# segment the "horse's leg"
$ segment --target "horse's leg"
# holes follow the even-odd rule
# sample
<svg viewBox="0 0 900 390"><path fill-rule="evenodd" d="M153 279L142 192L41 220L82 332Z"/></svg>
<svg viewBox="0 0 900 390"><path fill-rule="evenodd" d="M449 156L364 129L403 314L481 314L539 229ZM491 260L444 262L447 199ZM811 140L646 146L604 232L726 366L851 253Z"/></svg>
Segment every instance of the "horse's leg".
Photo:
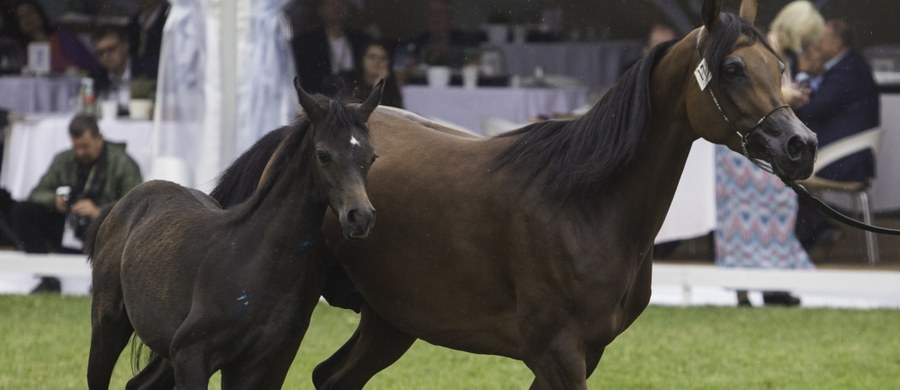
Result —
<svg viewBox="0 0 900 390"><path fill-rule="evenodd" d="M344 346L323 365L317 366L314 372L314 384L317 389L360 389L376 374L398 360L412 345L416 338L400 331L385 321L365 304L362 307L360 323L356 332Z"/></svg>
<svg viewBox="0 0 900 390"><path fill-rule="evenodd" d="M171 362L167 359L160 355L156 355L148 363L135 377L128 381L126 386L126 390L144 390L167 389L172 389L175 387L174 372Z"/></svg>
<svg viewBox="0 0 900 390"><path fill-rule="evenodd" d="M213 369L209 354L213 340L217 335L214 329L202 324L203 319L192 311L176 331L172 341L169 354L171 363L174 369L176 388L180 389L207 389L210 377L218 367Z"/></svg>
<svg viewBox="0 0 900 390"><path fill-rule="evenodd" d="M113 370L120 354L127 344L133 332L133 328L127 316L119 287L115 285L113 289L101 289L95 290L92 302L92 331L87 374L89 389L108 389Z"/></svg>
<svg viewBox="0 0 900 390"><path fill-rule="evenodd" d="M558 332L544 333L544 340L531 340L527 349L524 361L535 375L535 379L530 388L534 390L541 389L558 389L587 390L586 380L589 362L587 362L580 338L576 337L577 333L566 330ZM548 340L546 339L547 335L554 335ZM597 356L595 360L599 363L599 356Z"/></svg>

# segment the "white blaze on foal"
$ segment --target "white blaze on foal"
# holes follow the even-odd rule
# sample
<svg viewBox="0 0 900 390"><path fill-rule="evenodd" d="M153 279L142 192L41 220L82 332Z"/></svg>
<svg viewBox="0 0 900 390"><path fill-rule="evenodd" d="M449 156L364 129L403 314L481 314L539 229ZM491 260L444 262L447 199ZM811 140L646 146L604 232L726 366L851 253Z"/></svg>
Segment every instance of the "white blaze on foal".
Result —
<svg viewBox="0 0 900 390"><path fill-rule="evenodd" d="M350 141L351 145L358 146L360 146L360 144L358 140L353 136L351 135Z"/></svg>

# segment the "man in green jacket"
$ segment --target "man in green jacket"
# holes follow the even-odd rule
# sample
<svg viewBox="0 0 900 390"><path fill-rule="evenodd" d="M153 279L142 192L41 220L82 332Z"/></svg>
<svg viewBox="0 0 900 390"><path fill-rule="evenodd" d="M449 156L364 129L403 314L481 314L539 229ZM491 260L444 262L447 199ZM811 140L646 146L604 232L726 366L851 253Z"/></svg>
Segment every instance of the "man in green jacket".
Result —
<svg viewBox="0 0 900 390"><path fill-rule="evenodd" d="M115 202L143 180L138 165L125 151L125 145L106 141L102 137L95 118L77 114L69 124L69 133L72 143L72 149L57 154L50 167L30 194L28 201L14 204L11 211L11 221L18 238L20 248L29 253L70 252L80 252L80 245L63 245L63 233L69 228L78 240L92 219L98 216L101 208Z"/></svg>

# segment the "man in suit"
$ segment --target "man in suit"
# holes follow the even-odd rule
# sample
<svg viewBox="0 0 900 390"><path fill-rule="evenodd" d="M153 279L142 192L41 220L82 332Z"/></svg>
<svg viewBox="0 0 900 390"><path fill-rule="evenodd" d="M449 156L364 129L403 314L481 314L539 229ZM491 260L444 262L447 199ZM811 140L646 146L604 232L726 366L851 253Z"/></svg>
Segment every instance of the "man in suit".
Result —
<svg viewBox="0 0 900 390"><path fill-rule="evenodd" d="M415 37L410 41L415 47L415 55L420 62L428 64L448 65L454 67L460 67L466 64L466 49L476 48L487 38L481 33L464 31L453 28L453 12L449 0L427 0L425 14L426 30L421 34Z"/></svg>
<svg viewBox="0 0 900 390"><path fill-rule="evenodd" d="M316 10L323 25L319 27L295 36L292 42L296 68L302 87L310 93L320 93L334 97L342 88L343 76L354 70L365 44L368 40L367 36L359 32L347 28L346 24L350 5L348 0L322 0Z"/></svg>
<svg viewBox="0 0 900 390"><path fill-rule="evenodd" d="M139 10L131 19L127 27L128 34L129 52L131 63L131 74L133 78L147 78L155 80L157 78L163 29L171 5L165 0L136 0Z"/></svg>
<svg viewBox="0 0 900 390"><path fill-rule="evenodd" d="M796 111L797 116L812 130L817 134L820 147L860 132L879 126L880 112L878 90L870 67L863 56L852 49L852 35L847 23L840 20L829 20L822 35L812 49L823 71L820 80L813 79L808 102ZM834 241L839 237L839 230L810 203L801 200L796 227L797 236L807 251ZM826 179L845 181L867 182L875 176L875 157L869 149L843 158L822 169L816 176Z"/></svg>

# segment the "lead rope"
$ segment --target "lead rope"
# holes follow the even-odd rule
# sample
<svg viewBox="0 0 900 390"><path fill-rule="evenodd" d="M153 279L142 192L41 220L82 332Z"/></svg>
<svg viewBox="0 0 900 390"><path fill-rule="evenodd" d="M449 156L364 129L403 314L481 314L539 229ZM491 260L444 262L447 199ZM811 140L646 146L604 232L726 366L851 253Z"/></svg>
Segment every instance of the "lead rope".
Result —
<svg viewBox="0 0 900 390"><path fill-rule="evenodd" d="M895 235L900 235L900 229L894 229L871 225L854 219L843 214L833 208L817 197L813 195L799 182L786 180L776 175L785 185L793 190L797 195L810 201L824 214L835 220L851 227L882 234ZM712 88L708 88L710 95L716 107L724 120L740 139L741 143L742 154L756 166L766 172L775 174L771 164L765 161L751 157L747 145L747 139L767 118L778 110L790 107L786 104L776 107L760 119L753 128L745 134L741 134L734 126L725 114ZM700 48L702 33L706 27L701 27L697 35L696 47L697 53L701 61L695 73L701 90L705 90L711 80L711 76Z"/></svg>

